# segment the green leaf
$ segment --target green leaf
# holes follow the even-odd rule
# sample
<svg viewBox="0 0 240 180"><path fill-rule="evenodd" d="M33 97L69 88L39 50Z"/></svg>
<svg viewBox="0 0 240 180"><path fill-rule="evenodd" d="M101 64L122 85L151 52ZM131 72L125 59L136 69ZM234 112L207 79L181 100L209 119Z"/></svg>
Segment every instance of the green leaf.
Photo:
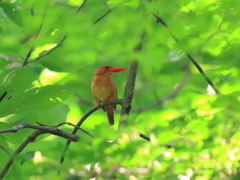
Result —
<svg viewBox="0 0 240 180"><path fill-rule="evenodd" d="M67 117L68 112L70 111L69 107L65 104L64 103L60 103L60 104L50 109L43 111L41 111L37 112L37 115L42 119L39 121L45 125L51 126L52 125L57 125L62 122L65 122Z"/></svg>
<svg viewBox="0 0 240 180"><path fill-rule="evenodd" d="M1 87L0 92L1 93L5 91L9 92L10 91L14 91L16 92L20 90L25 90L30 88L30 86L34 80L37 80L38 76L37 76L30 71L24 68L15 68L17 69L5 70L1 72L0 73L1 77L0 78L0 83Z"/></svg>
<svg viewBox="0 0 240 180"><path fill-rule="evenodd" d="M1 130L5 129L9 129L13 127L14 125L11 123L5 122L1 122L0 120L0 128Z"/></svg>
<svg viewBox="0 0 240 180"><path fill-rule="evenodd" d="M44 111L44 110L52 108L60 104L65 100L72 94L72 90L60 85L48 85L50 86L46 86L39 88L35 88L25 91L20 91L13 94L11 98L7 100L3 103L0 103L0 117L3 117L9 114L21 113L26 112L33 112Z"/></svg>
<svg viewBox="0 0 240 180"><path fill-rule="evenodd" d="M23 26L22 15L19 8L12 3L4 1L2 1L1 3L0 1L0 6L10 19L16 24L21 27Z"/></svg>

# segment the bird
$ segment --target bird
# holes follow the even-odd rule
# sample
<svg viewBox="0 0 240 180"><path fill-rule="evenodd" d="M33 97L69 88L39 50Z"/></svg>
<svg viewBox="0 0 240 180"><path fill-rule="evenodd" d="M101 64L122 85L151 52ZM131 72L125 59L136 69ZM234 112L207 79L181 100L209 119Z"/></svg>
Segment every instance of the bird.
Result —
<svg viewBox="0 0 240 180"><path fill-rule="evenodd" d="M99 67L95 72L91 85L92 94L96 102L98 107L99 107L100 103L104 101L109 101L111 104L112 100L114 100L118 98L117 95L118 97L116 86L114 82L111 77L113 73L122 71L128 69L128 68L113 67L108 65L107 65ZM112 126L114 125L114 111L116 111L116 105L110 105L102 108L107 114L108 118L109 125Z"/></svg>

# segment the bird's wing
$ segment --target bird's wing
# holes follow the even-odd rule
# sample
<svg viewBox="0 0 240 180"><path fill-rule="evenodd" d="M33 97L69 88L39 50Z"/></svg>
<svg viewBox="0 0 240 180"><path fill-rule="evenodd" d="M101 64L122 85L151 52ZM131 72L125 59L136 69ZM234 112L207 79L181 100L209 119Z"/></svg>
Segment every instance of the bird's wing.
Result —
<svg viewBox="0 0 240 180"><path fill-rule="evenodd" d="M115 85L116 98L117 100L118 98L118 94L115 82L113 80L114 87ZM114 109L116 112L116 106L115 104Z"/></svg>

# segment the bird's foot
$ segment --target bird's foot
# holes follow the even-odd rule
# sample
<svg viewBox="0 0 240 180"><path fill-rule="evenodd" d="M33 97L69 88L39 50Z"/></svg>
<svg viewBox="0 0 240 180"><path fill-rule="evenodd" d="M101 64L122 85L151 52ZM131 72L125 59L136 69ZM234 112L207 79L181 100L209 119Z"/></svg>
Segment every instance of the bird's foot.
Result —
<svg viewBox="0 0 240 180"><path fill-rule="evenodd" d="M100 109L101 108L100 105L100 101L99 104L98 102L96 106Z"/></svg>
<svg viewBox="0 0 240 180"><path fill-rule="evenodd" d="M110 99L107 101L111 104L112 104L112 100L114 99Z"/></svg>

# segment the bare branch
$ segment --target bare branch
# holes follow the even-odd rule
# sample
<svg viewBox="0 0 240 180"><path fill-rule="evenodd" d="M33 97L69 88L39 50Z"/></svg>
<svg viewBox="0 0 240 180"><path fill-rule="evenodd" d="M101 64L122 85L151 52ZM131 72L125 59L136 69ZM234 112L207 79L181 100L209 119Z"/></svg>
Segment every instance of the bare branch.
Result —
<svg viewBox="0 0 240 180"><path fill-rule="evenodd" d="M111 10L106 2L104 2L104 4L106 7L107 11L101 16L92 23L92 24L96 24L98 22L110 13L112 12L112 8Z"/></svg>
<svg viewBox="0 0 240 180"><path fill-rule="evenodd" d="M78 5L77 11L76 9L75 15L80 11L87 1L88 0L83 0L83 1L80 5L79 7Z"/></svg>
<svg viewBox="0 0 240 180"><path fill-rule="evenodd" d="M9 155L11 154L1 145L0 144L0 148L4 151Z"/></svg>
<svg viewBox="0 0 240 180"><path fill-rule="evenodd" d="M216 94L220 95L220 91L216 88L214 84L206 74L201 67L193 57L188 53L187 52L187 56L195 66L205 79L211 87L212 87Z"/></svg>
<svg viewBox="0 0 240 180"><path fill-rule="evenodd" d="M168 26L166 22L160 17L158 13L153 13L154 17L156 18L156 22L159 23L160 23L166 27L168 28Z"/></svg>
<svg viewBox="0 0 240 180"><path fill-rule="evenodd" d="M148 141L151 141L150 137L143 134L139 132L138 131L138 136Z"/></svg>
<svg viewBox="0 0 240 180"><path fill-rule="evenodd" d="M135 81L137 73L138 65L138 59L133 59L130 65L130 67L128 73L127 82L126 82L124 95L122 105L121 115L120 120L119 129L123 128L123 127L127 122L129 114L131 109L131 105L134 93ZM139 43L135 46L133 51L138 53L141 52L142 48L143 40L144 40L145 32L143 32L141 36L141 39Z"/></svg>
<svg viewBox="0 0 240 180"><path fill-rule="evenodd" d="M139 132L138 133L137 135L142 138L148 141L151 141L151 138L150 137ZM165 146L165 147L170 149L171 148L175 148L175 146L168 144L163 145Z"/></svg>
<svg viewBox="0 0 240 180"><path fill-rule="evenodd" d="M27 65L27 62L32 53L33 49L34 51L34 47L35 46L31 47L27 54L22 66L23 67Z"/></svg>
<svg viewBox="0 0 240 180"><path fill-rule="evenodd" d="M44 56L49 54L61 44L65 39L67 34L65 34L56 45L57 46L55 46L49 50L46 51L42 53L37 57L28 61L28 60L31 55L33 50L34 50L34 46L31 48L27 54L23 64L22 67L26 66L28 64L36 61ZM88 0L83 0L83 1L77 9L75 13L75 15L80 11L87 1ZM38 37L40 32L42 28L43 22L45 15L44 13L43 18L37 33L36 38Z"/></svg>
<svg viewBox="0 0 240 180"><path fill-rule="evenodd" d="M7 94L6 90L0 98L0 103L3 99Z"/></svg>
<svg viewBox="0 0 240 180"><path fill-rule="evenodd" d="M80 128L73 124L69 122L63 122L57 125L52 127L59 127L66 124L67 125L69 125L77 128L85 133L91 137L94 137L92 135L85 130L81 128ZM43 123L35 122L41 126L45 126L47 125L41 124Z"/></svg>
<svg viewBox="0 0 240 180"><path fill-rule="evenodd" d="M13 157L19 154L27 145L35 140L37 136L41 135L43 132L39 130L37 130L35 131L28 136L20 145L13 154L12 157ZM13 163L14 162L13 158L10 158L3 169L2 170L0 174L0 179L3 179L6 174Z"/></svg>
<svg viewBox="0 0 240 180"><path fill-rule="evenodd" d="M151 108L155 106L163 103L169 99L174 98L179 92L186 84L188 80L189 76L189 70L186 64L185 66L184 64L183 68L184 72L184 76L182 80L178 85L172 92L167 95L156 100L156 101L149 104L136 109L133 109L132 112L141 112Z"/></svg>
<svg viewBox="0 0 240 180"><path fill-rule="evenodd" d="M28 60L30 57L34 49L34 45L33 45L28 52L24 61L22 67L26 66L28 64ZM43 24L45 16L45 13L42 18L41 24L40 25L38 29L38 31L36 35L35 39L37 39L41 31Z"/></svg>
<svg viewBox="0 0 240 180"><path fill-rule="evenodd" d="M3 133L13 132L14 133L21 129L27 128L40 130L43 133L48 133L62 137L71 141L77 142L79 139L79 137L67 132L62 130L55 127L49 126L39 126L31 124L23 123L20 124L9 129L0 130L0 134Z"/></svg>
<svg viewBox="0 0 240 180"><path fill-rule="evenodd" d="M75 125L69 122L63 122L54 127L59 127L59 126L67 124L66 125L72 126L79 129L80 130L91 137L94 137L92 135L85 130L79 127L78 127Z"/></svg>
<svg viewBox="0 0 240 180"><path fill-rule="evenodd" d="M0 130L0 134L3 133L12 132L14 133L21 129L27 128L36 129L38 129L37 130L29 135L20 145L9 160L5 166L0 174L0 179L2 179L8 171L14 161L12 157L13 157L19 154L27 145L35 140L37 136L41 135L42 134L48 133L62 137L68 139L70 142L73 141L75 142L79 140L79 136L77 136L71 133L66 132L57 128L58 127L62 125L60 124L65 124L72 125L76 128L73 124L63 122L65 123L61 123L55 127L56 126L42 126L42 123L41 126L40 126L24 123L22 123L9 129ZM86 134L87 132L83 130ZM7 151L6 152L9 154Z"/></svg>
<svg viewBox="0 0 240 180"><path fill-rule="evenodd" d="M82 124L87 118L89 116L97 110L99 109L97 105L96 105L93 107L85 113L81 119L80 119L76 125L76 126L72 131L71 133L74 134L76 134L78 130L78 126L79 128ZM111 103L107 102L109 101L101 102L99 106L100 108L110 105L115 105L120 104L121 106L122 102L122 99L118 99L116 100L112 100L112 102ZM61 156L59 162L61 164L63 164L65 157L66 153L71 142L70 140L67 140ZM62 173L61 172L59 169L58 174Z"/></svg>
<svg viewBox="0 0 240 180"><path fill-rule="evenodd" d="M186 54L189 59L195 66L202 75L204 78L213 89L216 93L217 94L218 94L219 96L220 92L215 86L212 81L208 77L201 67L197 62L191 55L192 54L187 53ZM166 22L164 21L163 20L159 15L160 14L155 13L153 14L157 21L157 23L161 23L164 27L168 28L168 26ZM179 43L178 37L177 39L171 32L169 32L172 38L178 43Z"/></svg>
<svg viewBox="0 0 240 180"><path fill-rule="evenodd" d="M49 54L55 49L59 46L60 46L63 41L65 40L66 36L65 34L56 45L57 46L55 46L52 48L46 51L45 51L35 58L32 59L26 62L24 66L25 66L30 63L35 62L44 56Z"/></svg>

